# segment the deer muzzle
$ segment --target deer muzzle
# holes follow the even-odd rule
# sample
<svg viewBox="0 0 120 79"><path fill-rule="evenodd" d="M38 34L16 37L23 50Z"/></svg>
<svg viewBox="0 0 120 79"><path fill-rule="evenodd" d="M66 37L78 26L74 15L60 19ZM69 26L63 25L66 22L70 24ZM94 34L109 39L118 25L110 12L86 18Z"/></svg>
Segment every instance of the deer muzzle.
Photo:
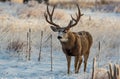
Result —
<svg viewBox="0 0 120 79"><path fill-rule="evenodd" d="M58 39L62 39L62 37L60 36L57 37Z"/></svg>

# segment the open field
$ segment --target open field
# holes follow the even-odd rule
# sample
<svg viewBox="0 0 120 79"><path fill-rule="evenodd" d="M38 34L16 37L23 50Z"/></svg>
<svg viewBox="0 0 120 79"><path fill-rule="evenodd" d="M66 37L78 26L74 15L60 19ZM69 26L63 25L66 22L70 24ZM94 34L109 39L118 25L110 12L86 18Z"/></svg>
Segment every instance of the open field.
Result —
<svg viewBox="0 0 120 79"><path fill-rule="evenodd" d="M107 12L115 12L119 13L120 11L120 0L49 0L49 4L56 5L56 4L60 6L60 8L71 8L75 7L74 4L76 3L80 5L80 7L84 8L85 9L91 9L93 11L97 11L95 10L100 11L104 12L102 11Z"/></svg>
<svg viewBox="0 0 120 79"><path fill-rule="evenodd" d="M71 29L73 31L80 31L84 30L89 32L92 34L93 38L93 44L88 62L87 72L85 74L83 71L83 65L81 66L80 73L78 74L74 74L73 71L73 63L72 61L72 67L71 65L72 71L71 75L67 75L66 70L67 72L66 61L65 56L61 50L61 46L59 42L56 37L57 35L56 33L52 32L49 26L51 26L45 21L44 17L44 13L46 10L46 5L42 4L35 3L23 4L18 4L12 3L11 5L8 1L7 3L0 3L0 55L0 79L3 78L7 78L12 79L16 78L21 79L82 79L90 79L91 77L92 63L94 57L99 55L97 62L98 66L104 68L108 68L108 63L119 64L120 66L120 22L119 24L120 18L120 13L109 13L105 12L97 11L86 10L82 8L81 11L84 14L77 26ZM68 8L64 9L57 8L55 11L54 18L55 22L62 26L66 26L71 18L70 19L70 14L75 15L76 9L72 8L72 9ZM29 31L29 27L31 30L31 61L27 61L25 57L26 56L27 33ZM6 49L8 48L9 44L18 40L19 40L19 42L24 44L22 49L18 52L11 50ZM50 39L48 39L50 35L51 33L53 37L53 70L51 73L50 68ZM43 31L43 40L42 44L43 44L42 48L41 57L41 62L37 61L40 48L41 31ZM100 41L101 47L100 53L98 50L98 47Z"/></svg>

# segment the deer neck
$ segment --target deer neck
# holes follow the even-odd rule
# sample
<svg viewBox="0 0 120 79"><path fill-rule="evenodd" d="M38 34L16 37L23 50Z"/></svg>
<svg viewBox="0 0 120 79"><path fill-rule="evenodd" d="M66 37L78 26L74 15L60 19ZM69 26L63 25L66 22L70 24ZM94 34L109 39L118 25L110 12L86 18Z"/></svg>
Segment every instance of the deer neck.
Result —
<svg viewBox="0 0 120 79"><path fill-rule="evenodd" d="M73 32L69 32L68 35L68 41L64 42L61 42L62 46L62 48L66 49L70 49L74 47L76 39Z"/></svg>

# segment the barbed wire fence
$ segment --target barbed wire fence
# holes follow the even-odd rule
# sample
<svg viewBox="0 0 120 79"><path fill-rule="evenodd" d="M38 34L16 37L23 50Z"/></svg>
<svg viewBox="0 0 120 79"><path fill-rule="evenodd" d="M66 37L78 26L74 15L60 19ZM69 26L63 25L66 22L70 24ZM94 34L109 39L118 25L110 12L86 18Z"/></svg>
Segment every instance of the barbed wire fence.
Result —
<svg viewBox="0 0 120 79"><path fill-rule="evenodd" d="M22 41L24 41L24 42L27 47L27 49L26 48L24 50L23 52L26 54L27 54L28 54L28 53L26 53L25 50L26 49L27 52L30 51L29 52L29 56L27 57L29 57L28 60L33 60L31 59L32 55L31 53L35 52L33 50L34 45L33 47L33 42L37 42L34 44L38 46L35 47L38 47L39 51L38 50L39 54L38 52L38 58L36 58L39 62L39 58L41 61L42 56L41 58L42 51L44 51L43 47L44 48L48 48L50 50L48 50L50 54L49 55L50 55L51 71L53 71L53 64L52 66L53 62L53 55L52 55L53 53L56 49L57 47L59 51L61 48L60 49L60 44L58 44L57 39L54 38L57 36L52 36L54 35L50 33L52 32L42 31L41 31L37 33L32 30L33 29L28 29L28 32L27 32L24 34L23 34L19 32L17 38L18 39L21 41L22 38L26 37L25 38L25 40L23 40ZM6 30L8 29L4 30L4 31L3 35L0 35L1 38L0 39L1 44L2 42L6 43L5 42L7 43L15 41L16 37L15 39L16 35L10 30ZM100 40L98 43L98 58L97 56L98 62L98 67L100 62L101 64L102 59L100 59L101 57L100 58L101 52L102 43ZM120 55L120 51L118 48L118 55ZM17 53L22 54L20 51ZM37 41L34 41L34 39L37 39ZM117 63L119 64L120 62L118 61ZM15 31L16 33L19 31ZM13 39L13 35L15 35L14 37ZM30 37L29 35L30 32ZM21 36L23 37L19 37L20 36ZM2 50L2 45L1 48ZM3 31L2 29L1 31ZM30 43L30 47L29 45ZM29 51L28 49L30 49ZM49 54L45 54L47 55ZM27 33L27 36L26 34ZM7 38L4 38L5 37ZM33 38L34 37L36 38ZM7 40L4 40L5 39ZM9 51L10 53L10 50Z"/></svg>

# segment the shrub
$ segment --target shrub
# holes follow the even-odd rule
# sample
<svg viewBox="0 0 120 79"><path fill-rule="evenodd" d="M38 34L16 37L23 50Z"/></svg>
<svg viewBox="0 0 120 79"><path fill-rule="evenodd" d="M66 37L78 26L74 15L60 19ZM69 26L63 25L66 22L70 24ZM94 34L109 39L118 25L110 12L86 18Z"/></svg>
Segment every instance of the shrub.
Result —
<svg viewBox="0 0 120 79"><path fill-rule="evenodd" d="M101 4L107 4L109 3L105 0L101 0Z"/></svg>
<svg viewBox="0 0 120 79"><path fill-rule="evenodd" d="M15 40L17 41L13 41L8 44L7 49L7 50L11 51L18 52L22 51L25 46L25 43L19 40Z"/></svg>

